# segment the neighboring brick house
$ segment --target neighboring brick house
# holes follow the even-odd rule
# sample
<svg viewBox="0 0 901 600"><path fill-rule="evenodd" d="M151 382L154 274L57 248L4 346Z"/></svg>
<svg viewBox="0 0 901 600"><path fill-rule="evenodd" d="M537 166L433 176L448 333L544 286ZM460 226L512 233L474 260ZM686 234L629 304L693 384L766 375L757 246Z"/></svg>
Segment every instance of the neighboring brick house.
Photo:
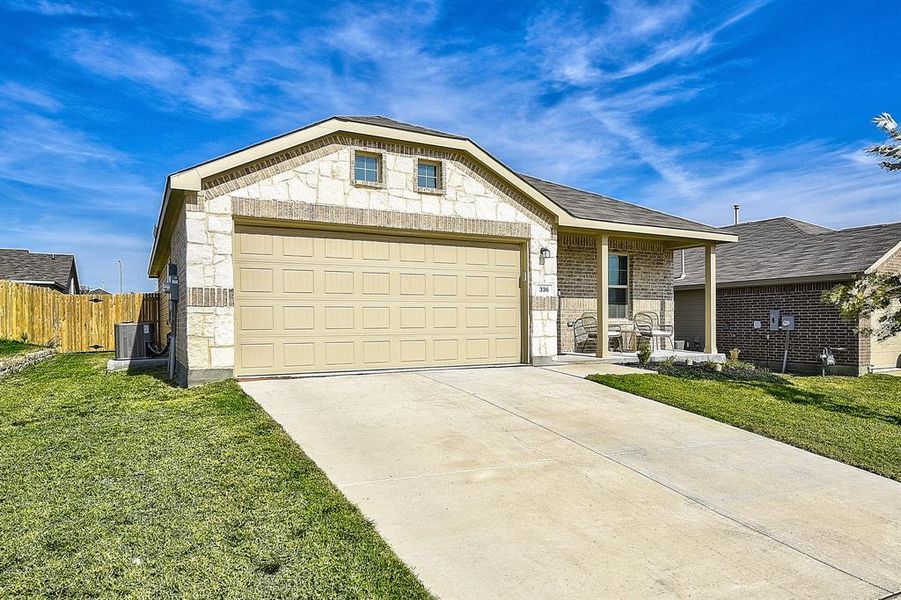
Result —
<svg viewBox="0 0 901 600"><path fill-rule="evenodd" d="M22 249L0 249L0 279L13 281L41 287L46 287L67 294L78 294L80 289L75 257L69 254L37 253Z"/></svg>
<svg viewBox="0 0 901 600"><path fill-rule="evenodd" d="M739 235L739 243L725 246L718 252L717 287L718 341L723 351L738 347L742 358L775 369L781 369L786 336L784 331L770 331L769 310L779 310L795 318L795 329L789 333L788 369L815 373L821 369L820 355L825 347L833 348L837 366L831 372L853 374L901 367L901 335L883 341L855 333L852 324L842 319L836 308L821 302L824 292L858 274L871 271L901 272L901 223L886 224L835 230L785 217L738 224L721 229ZM675 283L675 330L677 340L703 344L704 331L697 318L703 292L702 258L696 250L686 250L684 276ZM674 268L677 278L681 273L681 254L676 252Z"/></svg>
<svg viewBox="0 0 901 600"><path fill-rule="evenodd" d="M164 301L161 330L173 329L177 377L183 385L232 376L263 376L392 368L551 362L560 351L572 351L566 320L586 309L601 317L601 340L609 323L648 308L672 324L672 252L678 248L705 247L711 274L715 263L715 245L735 241L735 235L705 225L624 202L515 173L469 139L383 117L334 117L169 176L152 247L149 276L159 279L161 292L172 268L180 280L173 314ZM707 321L715 323L715 304L708 303ZM596 264L609 265L598 281ZM595 352L607 358L610 349L605 345ZM597 296L611 299L598 307Z"/></svg>

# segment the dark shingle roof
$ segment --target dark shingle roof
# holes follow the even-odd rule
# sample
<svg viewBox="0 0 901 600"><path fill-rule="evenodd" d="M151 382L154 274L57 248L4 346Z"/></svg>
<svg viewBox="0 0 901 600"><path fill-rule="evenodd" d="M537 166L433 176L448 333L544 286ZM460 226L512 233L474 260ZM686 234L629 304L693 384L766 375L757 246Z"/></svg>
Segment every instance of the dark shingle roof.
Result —
<svg viewBox="0 0 901 600"><path fill-rule="evenodd" d="M720 229L606 196L554 183L521 173L522 178L571 215L577 218L670 228L697 231L724 233Z"/></svg>
<svg viewBox="0 0 901 600"><path fill-rule="evenodd" d="M382 126L407 131L427 134L456 139L469 139L464 136L445 132L424 127L391 119L380 115L340 115L334 117L335 119L354 122Z"/></svg>
<svg viewBox="0 0 901 600"><path fill-rule="evenodd" d="M721 231L738 234L739 242L717 246L717 279L719 284L756 282L800 278L845 278L852 274L863 272L901 241L901 222L835 230L785 217L781 217L725 227ZM685 250L686 277L675 282L676 287L704 285L704 258L702 249ZM681 268L678 259L675 265L676 272Z"/></svg>
<svg viewBox="0 0 901 600"><path fill-rule="evenodd" d="M63 290L68 290L70 276L73 271L75 259L73 255L59 254L32 253L27 250L17 249L0 249L0 279L37 282L51 282Z"/></svg>

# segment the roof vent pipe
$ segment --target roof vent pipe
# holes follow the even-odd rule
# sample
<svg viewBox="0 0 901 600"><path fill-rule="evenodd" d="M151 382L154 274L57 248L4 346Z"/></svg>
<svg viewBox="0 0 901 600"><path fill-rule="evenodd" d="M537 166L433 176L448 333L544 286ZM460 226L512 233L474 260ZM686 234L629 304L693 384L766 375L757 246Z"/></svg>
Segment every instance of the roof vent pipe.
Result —
<svg viewBox="0 0 901 600"><path fill-rule="evenodd" d="M739 204L735 204L733 205L734 215L734 225L738 225L740 220L740 213L741 205Z"/></svg>

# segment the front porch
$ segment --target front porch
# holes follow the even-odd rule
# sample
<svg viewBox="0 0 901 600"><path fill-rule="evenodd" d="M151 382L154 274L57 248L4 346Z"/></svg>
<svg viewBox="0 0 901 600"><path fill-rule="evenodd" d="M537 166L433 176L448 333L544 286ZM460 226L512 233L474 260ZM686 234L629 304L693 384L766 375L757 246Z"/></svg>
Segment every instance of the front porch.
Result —
<svg viewBox="0 0 901 600"><path fill-rule="evenodd" d="M689 340L675 340L673 282L680 274L674 271L674 253L681 249L700 245L698 241L654 236L626 236L609 233L590 233L562 230L558 239L558 359L566 360L592 358L621 364L638 363L637 351L640 345L649 344L652 350L652 362L668 360L702 362L706 361L721 362L726 359L716 348L716 247L714 242L705 242L705 300L704 304L705 346L692 348ZM593 324L590 339L586 339L584 328L573 325ZM638 326L636 319L655 323L651 328ZM608 343L597 344L598 339Z"/></svg>
<svg viewBox="0 0 901 600"><path fill-rule="evenodd" d="M610 350L607 357L601 358L597 357L595 353L568 352L559 354L551 360L555 364L588 364L592 363L603 364L639 364L638 352L620 351L614 351ZM725 354L682 350L656 350L651 353L649 362L665 362L672 359L677 363L695 364L707 362L722 363L726 360Z"/></svg>

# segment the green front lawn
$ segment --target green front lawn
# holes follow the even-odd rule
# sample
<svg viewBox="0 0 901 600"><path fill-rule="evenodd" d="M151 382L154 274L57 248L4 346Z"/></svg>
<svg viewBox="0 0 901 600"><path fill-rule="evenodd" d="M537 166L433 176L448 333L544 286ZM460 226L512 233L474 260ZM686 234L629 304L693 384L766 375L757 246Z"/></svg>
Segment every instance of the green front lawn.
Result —
<svg viewBox="0 0 901 600"><path fill-rule="evenodd" d="M40 347L26 343L16 340L0 339L0 362L6 359L25 354L38 349Z"/></svg>
<svg viewBox="0 0 901 600"><path fill-rule="evenodd" d="M705 376L690 378L660 374L636 375L590 375L589 380L652 399L760 434L901 481L901 378L884 375L871 375L858 378L850 377L786 376L774 377L775 381L733 381L712 379Z"/></svg>
<svg viewBox="0 0 901 600"><path fill-rule="evenodd" d="M0 596L94 597L98 596L280 598L426 598L429 593L369 524L291 440L232 380L189 390L172 388L155 375L106 374L106 354L61 355L0 382Z"/></svg>

